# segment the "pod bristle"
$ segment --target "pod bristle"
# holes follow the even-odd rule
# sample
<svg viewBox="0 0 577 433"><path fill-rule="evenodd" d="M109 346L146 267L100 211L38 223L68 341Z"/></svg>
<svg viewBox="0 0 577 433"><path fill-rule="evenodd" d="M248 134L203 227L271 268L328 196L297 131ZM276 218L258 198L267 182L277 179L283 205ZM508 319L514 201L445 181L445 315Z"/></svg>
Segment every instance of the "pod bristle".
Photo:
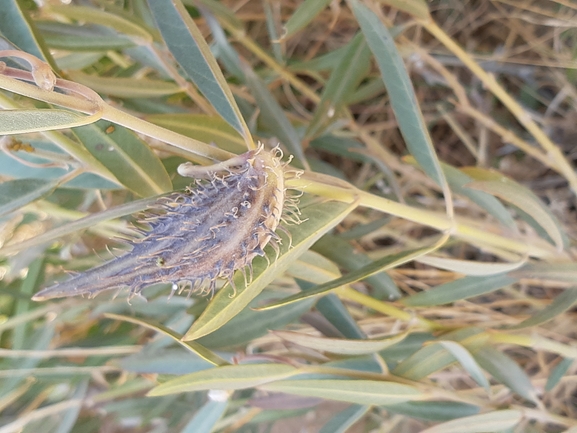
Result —
<svg viewBox="0 0 577 433"><path fill-rule="evenodd" d="M130 297L139 295L144 287L163 282L172 284L171 296L182 293L185 289L189 292L214 293L220 278L237 291L233 278L236 270L241 269L248 285L253 277L252 260L257 256L265 256L264 249L270 243L278 258L282 239L275 233L282 220L299 223L297 203L291 198L288 214L285 207L286 192L284 184L285 164L280 160L282 153L278 147L268 152L261 147L227 161L203 168L186 164L179 167L179 174L195 178L195 186L160 198L154 207L146 212L138 224L150 229L135 228L142 238L128 241L133 249L97 267L41 291L33 299L38 300L85 294L93 296L103 291L120 287L130 287Z"/></svg>

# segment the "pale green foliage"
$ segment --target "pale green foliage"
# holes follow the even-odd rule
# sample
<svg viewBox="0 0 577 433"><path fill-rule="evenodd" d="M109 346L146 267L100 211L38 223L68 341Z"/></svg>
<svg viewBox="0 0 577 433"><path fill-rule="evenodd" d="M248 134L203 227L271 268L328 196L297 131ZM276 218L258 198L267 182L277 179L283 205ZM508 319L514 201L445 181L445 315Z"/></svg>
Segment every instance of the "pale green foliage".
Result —
<svg viewBox="0 0 577 433"><path fill-rule="evenodd" d="M43 6L41 11L24 10L22 1L6 0L0 18L6 66L0 73L0 134L11 134L0 141L0 254L0 431L97 432L105 422L115 432L134 422L134 431L197 432L225 431L260 432L285 418L304 426L319 401L338 402L331 417L309 428L323 433L377 431L381 428L434 432L561 431L577 427L577 411L566 398L575 392L573 359L577 358L574 330L577 285L574 202L577 179L569 160L546 133L576 115L574 107L532 87L544 75L534 71L508 75L511 70L494 64L494 77L478 66L473 52L464 52L448 34L462 42L470 36L459 23L469 22L470 5L427 10L427 1L372 0L279 2L275 1L149 0L83 2L83 6ZM35 293L68 271L84 271L123 251L118 238L136 236L131 227L135 215L169 192L185 188L191 181L176 174L179 164L190 161L206 166L256 147L257 140L295 156L285 180L291 190L301 190L299 224L286 225L279 250L270 247L254 261L252 280L238 271L231 286L210 296L170 296L170 285L150 286L139 299L103 294L94 299L71 298L40 304L29 301ZM553 49L534 40L534 52L559 69L546 85L560 94L574 74L563 76L561 58L574 58L570 48L576 36L562 25ZM522 38L547 32L571 16L565 1L523 22L521 8L503 19L527 29ZM552 179L557 188L539 187ZM13 45L35 57L14 52ZM516 38L499 41L506 48Z"/></svg>

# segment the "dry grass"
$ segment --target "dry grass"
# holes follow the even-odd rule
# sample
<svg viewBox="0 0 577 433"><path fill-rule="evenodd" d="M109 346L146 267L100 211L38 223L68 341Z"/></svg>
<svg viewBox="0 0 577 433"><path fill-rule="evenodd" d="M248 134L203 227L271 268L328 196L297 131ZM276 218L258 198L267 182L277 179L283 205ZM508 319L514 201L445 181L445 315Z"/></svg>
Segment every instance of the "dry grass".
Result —
<svg viewBox="0 0 577 433"><path fill-rule="evenodd" d="M427 3L433 21L418 16L415 2L405 2L410 13L391 7L387 0L363 2L394 32L438 159L457 169L470 166L506 176L535 195L554 216L567 241L561 250L548 240L538 213L531 218L504 199L516 228L506 227L489 210L453 190L452 205L444 190L411 159L391 103L391 89L384 88L374 52L366 70L352 74L360 82L333 102L335 107L316 131L307 133L338 62L329 56L349 43L359 31L359 22L346 2L333 1L302 30L282 38L283 27L302 5L301 1L223 0L241 26L221 16L211 1L203 2L216 16L245 65L261 77L271 95L301 138L302 151L312 171L343 178L360 190L424 211L411 219L366 198L332 233L367 261L351 264L352 253L318 244L263 291L264 300L302 293L295 277L318 285L376 260L437 243L440 232L426 218L453 212L464 227L487 233L487 238L457 234L435 251L435 256L484 264L524 262L526 266L510 272L518 279L474 296L457 295L464 288L456 286L449 302L410 303L414 297L461 278L475 266L461 263L457 270L418 260L395 265L384 274L332 291L346 307L345 315L330 319L327 306L306 304L285 323L260 320L247 308L231 324L195 341L226 358L316 367L320 375L337 364L355 379L400 381L415 387L428 400L473 405L482 413L497 414L502 410L520 411L520 422L489 431L546 432L577 431L577 316L572 297L552 311L556 299L576 291L577 190L576 159L577 86L577 5L570 1L436 1ZM5 431L14 431L20 421L31 431L40 425L33 415L49 420L51 431L122 432L195 431L189 423L201 407L209 407L202 392L143 398L145 390L196 368L185 369L176 342L207 307L207 298L166 300L166 291L150 290L148 304L127 305L124 299L71 300L39 306L26 301L39 287L65 269L84 269L99 261L90 252L110 236L127 230L125 220L103 221L89 232L61 237L58 244L40 245L3 261L0 303L3 350L142 345L145 355L53 358L42 361L30 356L20 365L7 358L2 366L16 375L19 368L30 368L35 382L7 377L0 403ZM276 402L285 412L263 409L258 397L270 395L264 390L236 392L212 423L214 432L319 431L348 407L330 401L318 406L298 398L302 411L289 412L293 400ZM8 217L1 236L7 248L45 232L62 221L79 219L78 211L96 213L131 200L125 183L122 190L61 191ZM350 414L351 432L417 432L442 421L431 408L400 409L377 403L364 413ZM291 343L266 330L280 328L325 338L374 339L403 332L410 335L404 343L367 355L368 371L358 358ZM251 132L267 143L282 141L287 150L300 156L283 137L257 93L222 57L218 58ZM178 110L215 116L215 110L192 89L160 98L144 97L140 100L104 95L108 103L140 115ZM88 74L158 78L162 74L122 49L107 52L83 71ZM175 186L179 183L173 171L186 152L147 140L163 161ZM457 341L473 361L457 363L436 343ZM138 326L102 318L106 312L147 318ZM510 328L549 310L550 319L518 330ZM472 378L471 369L480 366L491 387L488 391ZM43 10L31 14L36 19L63 20L55 11ZM204 17L194 18L206 40L214 38ZM82 410L54 408L60 402L82 400ZM172 340L142 327L160 330L159 323L175 331ZM447 419L469 414L460 405L447 409ZM351 319L358 328L348 335L337 322ZM165 47L157 45L162 64L174 65ZM243 339L243 328L257 323L262 330ZM93 367L88 376L73 369L80 366ZM519 254L515 242L527 246L527 255ZM60 368L70 373L64 377L46 369ZM53 407L54 415L46 418L38 412ZM69 53L61 48L53 50L57 58ZM4 146L5 154L25 155ZM104 2L110 11L121 2ZM324 272L323 278L311 276L316 269ZM4 168L2 180L14 177ZM494 235L503 241L499 245L488 238ZM392 215L379 224L385 210ZM50 46L49 31L41 25ZM273 26L279 38L270 35Z"/></svg>

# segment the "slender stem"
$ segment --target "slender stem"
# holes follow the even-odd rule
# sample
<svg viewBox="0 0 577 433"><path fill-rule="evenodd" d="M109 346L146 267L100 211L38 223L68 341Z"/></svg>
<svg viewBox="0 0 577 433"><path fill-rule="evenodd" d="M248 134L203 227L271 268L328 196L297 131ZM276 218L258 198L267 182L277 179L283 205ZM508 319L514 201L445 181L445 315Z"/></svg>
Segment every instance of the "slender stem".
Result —
<svg viewBox="0 0 577 433"><path fill-rule="evenodd" d="M329 198L345 202L352 202L358 197L359 205L381 211L404 219L431 227L443 232L450 230L451 234L481 247L486 245L542 259L560 258L552 246L550 249L500 235L459 222L454 223L447 215L409 206L355 188L346 182L329 176L306 172L300 179L292 179L286 182L288 187Z"/></svg>

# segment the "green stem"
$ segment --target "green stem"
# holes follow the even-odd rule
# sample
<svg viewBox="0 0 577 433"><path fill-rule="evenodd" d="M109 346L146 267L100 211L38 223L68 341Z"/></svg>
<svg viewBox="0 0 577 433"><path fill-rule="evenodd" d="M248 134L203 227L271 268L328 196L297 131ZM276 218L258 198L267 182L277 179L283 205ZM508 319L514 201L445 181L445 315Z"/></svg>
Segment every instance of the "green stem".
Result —
<svg viewBox="0 0 577 433"><path fill-rule="evenodd" d="M344 202L351 202L358 198L359 205L384 212L410 221L434 228L443 232L450 231L453 236L460 238L480 247L489 246L514 252L520 255L528 255L532 257L544 259L559 258L559 254L551 246L551 249L530 244L519 240L513 239L462 223L452 221L447 215L409 206L355 188L346 182L329 176L316 173L306 172L300 179L292 179L286 182L288 187Z"/></svg>

